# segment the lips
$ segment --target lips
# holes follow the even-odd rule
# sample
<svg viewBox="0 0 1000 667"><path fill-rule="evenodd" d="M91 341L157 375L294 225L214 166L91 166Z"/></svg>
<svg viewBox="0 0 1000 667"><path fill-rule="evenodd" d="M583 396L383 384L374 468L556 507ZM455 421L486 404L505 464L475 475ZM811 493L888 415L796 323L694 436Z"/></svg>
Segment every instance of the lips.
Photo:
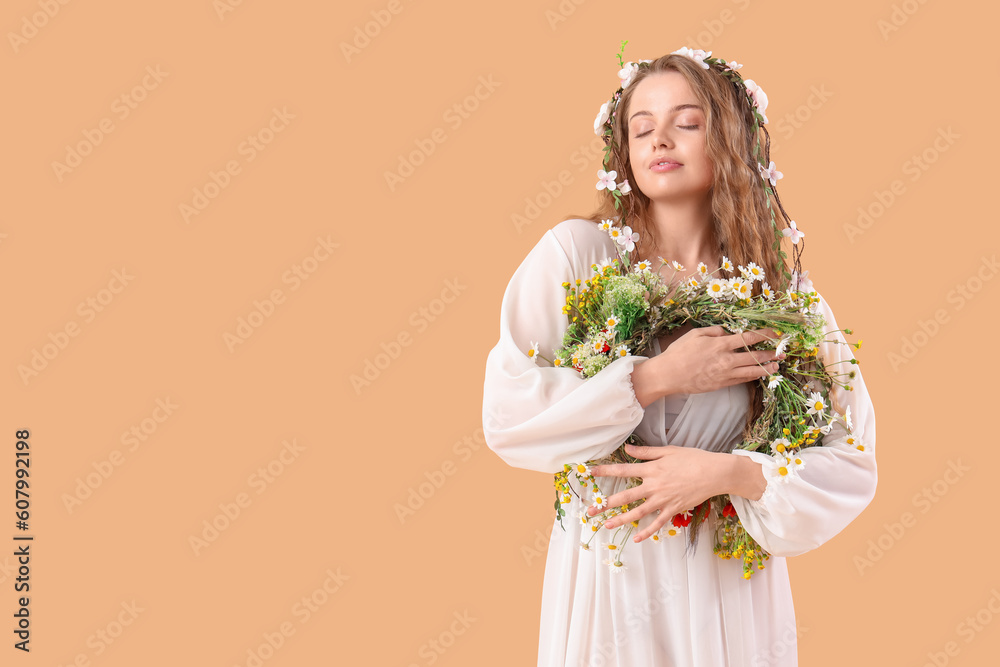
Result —
<svg viewBox="0 0 1000 667"><path fill-rule="evenodd" d="M659 158L655 158L649 165L649 168L653 168L662 163L666 165L674 165L681 166L681 164L675 160L668 158L663 157Z"/></svg>

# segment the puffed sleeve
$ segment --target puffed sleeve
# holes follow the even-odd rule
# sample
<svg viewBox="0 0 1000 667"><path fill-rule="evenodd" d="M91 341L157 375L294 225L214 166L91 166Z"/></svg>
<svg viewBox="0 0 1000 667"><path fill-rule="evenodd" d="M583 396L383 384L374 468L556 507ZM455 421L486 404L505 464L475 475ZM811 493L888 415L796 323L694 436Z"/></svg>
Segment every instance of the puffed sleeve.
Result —
<svg viewBox="0 0 1000 667"><path fill-rule="evenodd" d="M877 475L875 455L876 425L873 405L858 365L849 363L853 356L827 302L821 298L818 308L826 320L824 342L820 344L819 354L829 373L852 387L852 392L835 383L830 393L832 407L842 414L848 406L853 427L851 437L841 420L835 421L820 445L799 450L805 466L784 480L779 480L776 473L777 463L768 453L735 449L735 454L749 457L762 464L767 486L764 494L758 501L731 494L731 501L744 528L766 551L775 556L795 556L816 548L831 539L848 525L869 505L876 491ZM837 374L855 372L853 380Z"/></svg>
<svg viewBox="0 0 1000 667"><path fill-rule="evenodd" d="M581 462L604 457L619 447L641 421L645 412L635 396L631 380L632 369L649 358L634 355L617 359L595 375L585 379L573 368L555 367L543 360L534 361L526 355L533 341L538 343L540 354L551 361L553 350L560 348L569 322L562 312L566 296L563 281L585 280L594 274L591 266L614 255L613 242L592 221L568 220L547 231L514 272L501 301L499 341L488 355L484 382L483 419L484 437L489 448L512 467L548 473L562 472L564 463Z"/></svg>

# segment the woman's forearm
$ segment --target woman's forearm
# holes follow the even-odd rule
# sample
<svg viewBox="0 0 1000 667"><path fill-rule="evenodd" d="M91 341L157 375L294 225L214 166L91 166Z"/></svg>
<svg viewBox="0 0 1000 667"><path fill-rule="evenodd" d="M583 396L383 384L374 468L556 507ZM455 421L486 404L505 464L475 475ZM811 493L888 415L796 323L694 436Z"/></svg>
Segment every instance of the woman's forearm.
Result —
<svg viewBox="0 0 1000 667"><path fill-rule="evenodd" d="M675 392L669 381L671 375L662 368L666 358L664 355L658 355L635 365L631 374L633 390L640 405L644 408L662 397Z"/></svg>

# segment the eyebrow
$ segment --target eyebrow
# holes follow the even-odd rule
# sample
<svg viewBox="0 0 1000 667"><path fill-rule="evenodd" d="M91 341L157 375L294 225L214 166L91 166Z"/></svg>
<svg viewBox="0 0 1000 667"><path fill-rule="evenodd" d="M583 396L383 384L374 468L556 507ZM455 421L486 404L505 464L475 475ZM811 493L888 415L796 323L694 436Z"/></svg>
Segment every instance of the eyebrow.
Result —
<svg viewBox="0 0 1000 667"><path fill-rule="evenodd" d="M704 111L700 105L689 103L674 106L669 109L667 113L673 113L685 109L693 108L702 111ZM637 117L637 116L644 115L652 116L653 114L648 111L638 111L629 118L629 123Z"/></svg>

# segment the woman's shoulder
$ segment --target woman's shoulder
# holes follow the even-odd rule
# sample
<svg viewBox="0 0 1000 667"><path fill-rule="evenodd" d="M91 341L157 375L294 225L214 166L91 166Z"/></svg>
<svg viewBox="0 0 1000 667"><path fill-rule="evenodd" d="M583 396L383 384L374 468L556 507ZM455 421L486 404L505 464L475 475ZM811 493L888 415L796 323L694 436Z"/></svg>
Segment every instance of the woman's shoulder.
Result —
<svg viewBox="0 0 1000 667"><path fill-rule="evenodd" d="M548 231L559 244L570 259L577 259L587 268L593 263L611 257L617 256L616 245L607 233L599 228L599 224L595 221L582 218L569 218L558 223Z"/></svg>

